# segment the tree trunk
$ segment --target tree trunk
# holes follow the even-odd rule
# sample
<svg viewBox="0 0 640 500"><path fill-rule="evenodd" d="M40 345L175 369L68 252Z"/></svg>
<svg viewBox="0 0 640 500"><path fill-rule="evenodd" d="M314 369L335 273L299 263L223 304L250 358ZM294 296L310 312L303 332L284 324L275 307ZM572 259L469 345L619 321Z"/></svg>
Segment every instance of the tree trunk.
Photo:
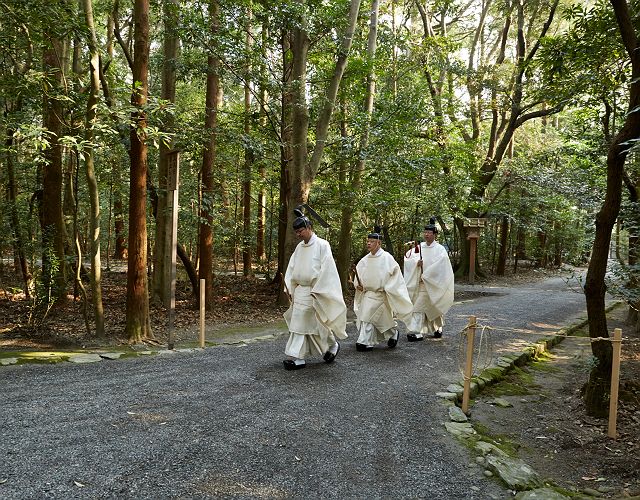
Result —
<svg viewBox="0 0 640 500"><path fill-rule="evenodd" d="M336 264L342 287L343 295L348 291L349 274L352 262L351 255L351 241L353 208L351 208L355 200L356 193L352 191L352 183L348 182L347 174L350 170L348 161L342 153L340 163L339 178L338 182L339 188L339 194L341 202L341 222L338 248L335 254ZM346 107L343 101L341 106L342 110L340 122L340 131L343 141L346 145L348 137L346 120Z"/></svg>
<svg viewBox="0 0 640 500"><path fill-rule="evenodd" d="M44 94L43 111L43 124L49 134L49 147L44 151L45 163L43 174L43 186L41 211L42 241L43 256L42 261L42 293L38 301L46 307L52 301L66 299L66 277L64 244L65 240L65 231L62 207L63 164L62 149L59 139L62 135L63 125L62 121L63 109L61 97L63 76L63 41L54 34L49 34L50 43L44 49L43 57L44 69L49 79L50 85Z"/></svg>
<svg viewBox="0 0 640 500"><path fill-rule="evenodd" d="M614 10L624 45L631 61L632 71L630 83L628 112L622 128L615 137L609 147L607 158L607 184L604 202L596 217L596 232L584 287L589 325L589 334L592 339L609 337L605 309L605 300L606 286L604 281L607 267L612 230L618 216L621 202L622 182L624 166L626 158L640 127L640 116L636 111L640 103L640 58L638 43L628 6L625 0L610 0ZM585 388L584 397L586 410L589 415L603 417L607 416L609 383L611 373L612 347L609 341L593 341L591 345L593 354L598 363L592 370Z"/></svg>
<svg viewBox="0 0 640 500"><path fill-rule="evenodd" d="M89 192L90 204L90 246L92 301L94 309L95 330L98 337L104 336L104 313L102 299L101 276L100 233L100 207L98 185L94 168L94 151L92 145L94 141L94 127L97 120L97 107L100 89L100 62L98 46L93 16L92 0L83 0L83 5L86 23L89 31L89 41L90 63L89 69L90 87L85 120L85 138L87 145L84 150L87 183Z"/></svg>
<svg viewBox="0 0 640 500"><path fill-rule="evenodd" d="M202 201L200 214L201 220L199 227L199 278L205 280L205 306L210 309L213 303L213 235L212 230L213 216L212 211L214 186L213 171L216 153L217 135L217 114L221 91L219 75L220 69L220 62L216 54L210 53L208 57L208 62L206 90L206 102L205 129L207 140L204 150L201 172L202 192ZM217 0L211 0L209 4L210 30L214 41L219 29L219 6Z"/></svg>
<svg viewBox="0 0 640 500"><path fill-rule="evenodd" d="M256 260L261 264L267 260L265 245L266 209L266 164L264 160L259 162L258 171L260 181L260 185L258 193L257 212L256 249ZM260 72L260 86L259 90L260 100L260 108L259 115L260 129L263 130L267 127L267 115L266 104L268 96L267 89L267 82L268 76L265 62L267 59L267 48L269 41L269 27L268 20L264 19L262 27L262 41L261 50L262 54Z"/></svg>
<svg viewBox="0 0 640 500"><path fill-rule="evenodd" d="M459 251L457 266L455 269L455 276L460 278L468 276L470 268L469 255L470 257L470 246L469 241L466 237L467 232L464 227L464 222L462 219L455 217L454 221L459 237L460 244L458 245ZM478 268L476 265L476 271ZM476 257L477 259L477 252Z"/></svg>
<svg viewBox="0 0 640 500"><path fill-rule="evenodd" d="M562 265L562 242L560 236L560 231L561 229L559 221L555 221L554 224L555 241L554 244L554 266L558 268Z"/></svg>
<svg viewBox="0 0 640 500"><path fill-rule="evenodd" d="M171 241L172 222L171 215L173 213L172 200L169 200L167 188L167 176L170 147L163 140L160 145L158 172L158 203L156 215L156 235L152 287L154 300L158 300L166 307L170 307L171 283L171 258L172 254ZM178 20L179 8L178 0L163 0L163 7L164 38L163 43L163 64L161 98L174 104L176 93L176 64L179 52ZM164 119L163 132L173 132L175 120L172 113L167 113Z"/></svg>
<svg viewBox="0 0 640 500"><path fill-rule="evenodd" d="M503 276L505 275L507 256L508 245L509 225L509 218L505 215L502 219L501 223L500 242L498 261L497 265L496 274L499 276Z"/></svg>
<svg viewBox="0 0 640 500"><path fill-rule="evenodd" d="M376 88L375 61L377 40L378 12L379 5L378 0L373 0L370 10L370 24L367 47L367 58L369 65L363 108L365 119L364 127L361 132L356 162L351 171L349 188L342 190L341 227L340 232L337 265L343 291L347 290L348 275L351 262L351 245L353 217L355 206L355 198L361 186L366 163L366 151L369 141L370 126L374 103Z"/></svg>
<svg viewBox="0 0 640 500"><path fill-rule="evenodd" d="M250 60L247 59L245 70L244 95L244 125L245 143L242 190L243 220L242 254L243 264L243 275L246 277L253 275L251 249L251 206L252 170L254 163L254 157L253 148L249 139L251 132L251 88L250 90L251 67ZM251 31L251 23L252 13L250 5L247 11L245 30L246 30L245 47L248 55L251 52L253 35Z"/></svg>
<svg viewBox="0 0 640 500"><path fill-rule="evenodd" d="M341 42L332 76L325 94L324 104L320 110L315 127L315 144L309 160L307 144L308 139L309 111L306 99L306 74L307 56L310 42L306 29L306 20L304 16L293 31L292 49L293 53L293 80L294 84L293 101L293 163L290 172L290 188L288 202L290 208L307 202L310 189L320 164L339 87L345 69L355 30L361 0L350 0L346 32L341 36ZM296 240L293 230L288 230L285 242L285 260L287 262L294 249ZM287 230L291 225L292 211L287 212Z"/></svg>
<svg viewBox="0 0 640 500"><path fill-rule="evenodd" d="M133 87L131 102L133 109L130 136L131 145L130 154L130 178L128 259L126 324L126 332L130 342L135 343L153 337L150 324L147 273L147 237L146 214L147 162L147 148L145 131L147 120L144 108L147 99L148 85L149 41L149 0L135 0L133 17L135 28L134 32Z"/></svg>
<svg viewBox="0 0 640 500"><path fill-rule="evenodd" d="M117 181L113 181L116 186L114 193L113 211L114 213L114 235L115 241L113 258L121 260L124 260L128 258L128 252L126 234L124 207L122 201L122 196L119 190L120 183ZM119 171L120 169L119 165L115 165L114 170ZM115 176L120 177L120 172L114 172Z"/></svg>
<svg viewBox="0 0 640 500"><path fill-rule="evenodd" d="M539 254L536 263L536 267L545 268L547 267L547 235L545 231L538 230L537 235L539 249L538 250Z"/></svg>
<svg viewBox="0 0 640 500"><path fill-rule="evenodd" d="M17 258L19 268L23 279L25 298L30 299L30 284L31 276L29 272L21 226L17 203L18 190L15 178L15 172L13 158L13 137L14 131L7 128L5 141L6 149L5 155L8 175L7 182L7 189L8 201L10 209L10 222L14 240L13 244L14 250L14 254Z"/></svg>
<svg viewBox="0 0 640 500"><path fill-rule="evenodd" d="M282 65L283 69L282 82L283 88L281 106L281 128L280 169L278 227L278 266L276 274L276 279L279 285L277 304L281 306L286 306L289 300L283 285L283 277L287 267L286 254L286 237L288 233L287 221L290 210L288 202L291 182L289 176L289 172L292 165L292 151L293 139L292 135L293 85L293 68L291 48L292 32L283 32L281 40L282 52Z"/></svg>
<svg viewBox="0 0 640 500"><path fill-rule="evenodd" d="M629 237L629 267L633 269L638 263L638 255L640 255L640 242L636 233L635 235ZM633 326L636 332L640 332L640 315L637 313L640 308L640 301L637 301L628 307L627 323ZM633 289L638 288L638 283L637 272L632 272L632 277L629 284L627 286Z"/></svg>

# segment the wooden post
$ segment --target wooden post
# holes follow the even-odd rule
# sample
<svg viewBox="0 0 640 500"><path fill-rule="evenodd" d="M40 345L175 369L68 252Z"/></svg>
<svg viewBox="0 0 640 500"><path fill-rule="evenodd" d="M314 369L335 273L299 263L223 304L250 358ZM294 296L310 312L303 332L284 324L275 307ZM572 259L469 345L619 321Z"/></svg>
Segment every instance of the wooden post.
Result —
<svg viewBox="0 0 640 500"><path fill-rule="evenodd" d="M469 272L468 281L470 284L474 284L475 276L475 263L476 257L477 241L477 237L470 237L470 253Z"/></svg>
<svg viewBox="0 0 640 500"><path fill-rule="evenodd" d="M171 215L172 227L170 236L171 242L171 247L170 298L168 328L168 349L174 349L173 329L175 318L175 304L176 270L177 238L178 211L178 191L179 169L179 151L173 151L168 154L167 177L167 183L168 197L171 202Z"/></svg>
<svg viewBox="0 0 640 500"><path fill-rule="evenodd" d="M205 347L205 296L205 279L200 279L200 298L199 302L200 308L200 316L199 339L200 347L203 348Z"/></svg>
<svg viewBox="0 0 640 500"><path fill-rule="evenodd" d="M620 364L621 350L622 332L620 328L616 328L614 331L614 335L612 341L612 347L613 351L611 380L609 412L608 435L611 438L616 439L617 435L616 431L617 419L618 393L619 386Z"/></svg>
<svg viewBox="0 0 640 500"><path fill-rule="evenodd" d="M469 268L468 281L470 284L474 284L475 278L475 264L477 249L477 242L480 236L481 231L486 225L486 219L480 218L470 218L464 222L464 227L466 228L467 238L470 244L469 259Z"/></svg>
<svg viewBox="0 0 640 500"><path fill-rule="evenodd" d="M476 323L476 316L469 316L469 323L467 329L467 342L466 357L464 375L464 385L463 394L462 411L466 414L468 413L468 409L470 396L470 388L472 372L474 337L475 337Z"/></svg>

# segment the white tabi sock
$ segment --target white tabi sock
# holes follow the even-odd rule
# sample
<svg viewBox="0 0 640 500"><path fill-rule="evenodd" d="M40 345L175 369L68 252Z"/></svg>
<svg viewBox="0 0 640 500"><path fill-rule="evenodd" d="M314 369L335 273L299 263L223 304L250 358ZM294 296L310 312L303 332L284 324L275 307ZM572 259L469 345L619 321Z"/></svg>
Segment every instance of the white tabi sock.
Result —
<svg viewBox="0 0 640 500"><path fill-rule="evenodd" d="M330 353L335 355L337 353L339 344L337 342L329 348L329 351Z"/></svg>
<svg viewBox="0 0 640 500"><path fill-rule="evenodd" d="M423 338L423 334L421 333L416 333L415 336L415 338Z"/></svg>
<svg viewBox="0 0 640 500"><path fill-rule="evenodd" d="M293 359L294 364L298 366L301 365L305 365L306 363L304 359L300 359L296 358L297 359Z"/></svg>

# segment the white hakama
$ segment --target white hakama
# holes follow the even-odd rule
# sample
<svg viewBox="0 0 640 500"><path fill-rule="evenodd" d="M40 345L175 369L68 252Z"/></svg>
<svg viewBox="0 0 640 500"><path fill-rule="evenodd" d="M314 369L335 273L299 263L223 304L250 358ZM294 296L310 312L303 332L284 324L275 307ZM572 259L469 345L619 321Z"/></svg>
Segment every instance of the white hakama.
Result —
<svg viewBox="0 0 640 500"><path fill-rule="evenodd" d="M425 334L430 334L444 327L444 316L453 304L454 296L454 275L446 249L435 240L431 245L427 245L425 241L421 243L420 251L416 253L413 249L405 256L404 265L404 275L410 297L413 303L413 311L407 326L409 331ZM423 264L421 273L418 264L421 257Z"/></svg>
<svg viewBox="0 0 640 500"><path fill-rule="evenodd" d="M284 315L290 334L285 350L285 354L294 358L301 359L317 355L321 356L336 344L336 338L343 339L347 338L346 330L346 306L342 296L341 285L329 243L313 234L308 243L300 242L291 257L285 276L285 283L292 298L291 305Z"/></svg>
<svg viewBox="0 0 640 500"><path fill-rule="evenodd" d="M396 322L394 318L394 314L402 320L407 321L412 310L412 306L407 289L398 264L388 252L381 249L373 256L370 252L358 262L356 283L362 286L364 290L356 290L354 301L354 311L357 316L356 326L359 334L357 343L369 346L373 346L392 337L396 334Z"/></svg>

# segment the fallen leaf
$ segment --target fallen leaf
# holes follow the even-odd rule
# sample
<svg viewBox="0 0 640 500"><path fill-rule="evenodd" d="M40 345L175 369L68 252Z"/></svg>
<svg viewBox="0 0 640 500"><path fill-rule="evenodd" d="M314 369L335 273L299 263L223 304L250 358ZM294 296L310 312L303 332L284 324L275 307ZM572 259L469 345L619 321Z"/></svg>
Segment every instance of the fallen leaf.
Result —
<svg viewBox="0 0 640 500"><path fill-rule="evenodd" d="M302 460L297 456L294 456L294 458L298 461Z"/></svg>
<svg viewBox="0 0 640 500"><path fill-rule="evenodd" d="M77 481L74 481L74 484L78 487L82 487L86 486L84 484Z"/></svg>

